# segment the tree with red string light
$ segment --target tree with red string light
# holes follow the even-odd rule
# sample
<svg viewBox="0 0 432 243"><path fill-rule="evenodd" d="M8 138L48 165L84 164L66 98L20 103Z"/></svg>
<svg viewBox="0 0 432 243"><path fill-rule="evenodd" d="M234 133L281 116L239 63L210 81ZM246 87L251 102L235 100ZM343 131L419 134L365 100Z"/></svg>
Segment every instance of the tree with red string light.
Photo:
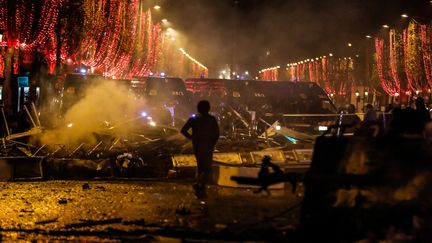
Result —
<svg viewBox="0 0 432 243"><path fill-rule="evenodd" d="M4 0L0 0L0 27L6 40L5 44L7 49L7 53L3 56L5 65L4 72L5 80L3 89L4 91L4 105L7 112L12 112L12 73L18 71L18 65L19 55L21 51L26 52L29 56L38 48L43 51L49 41L55 30L54 28L57 22L58 13L63 1L61 0L36 0L32 1L20 0L12 1Z"/></svg>
<svg viewBox="0 0 432 243"><path fill-rule="evenodd" d="M421 25L421 39L423 55L423 61L425 74L428 84L428 89L429 91L432 86L432 25Z"/></svg>
<svg viewBox="0 0 432 243"><path fill-rule="evenodd" d="M404 43L405 65L405 71L407 79L408 84L408 88L413 91L421 90L425 88L425 80L423 66L423 60L422 53L420 27L418 23L413 19L409 24L407 29L404 30Z"/></svg>
<svg viewBox="0 0 432 243"><path fill-rule="evenodd" d="M405 79L406 81L406 76L404 72L404 59L403 36L393 29L389 30L389 62L391 77L396 87L400 87L400 89L405 89L403 88L407 85L403 83Z"/></svg>
<svg viewBox="0 0 432 243"><path fill-rule="evenodd" d="M384 40L382 39L376 39L375 42L376 53L377 65L377 70L381 85L384 91L391 96L393 96L396 94L400 94L400 83L395 82L393 81L388 59L388 48L385 48L384 44L385 44Z"/></svg>

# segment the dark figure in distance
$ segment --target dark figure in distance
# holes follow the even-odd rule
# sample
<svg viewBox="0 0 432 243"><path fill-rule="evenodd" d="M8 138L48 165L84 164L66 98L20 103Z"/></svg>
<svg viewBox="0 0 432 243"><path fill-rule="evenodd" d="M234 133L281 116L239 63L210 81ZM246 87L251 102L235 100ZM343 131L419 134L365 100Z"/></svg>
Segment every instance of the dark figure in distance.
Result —
<svg viewBox="0 0 432 243"><path fill-rule="evenodd" d="M216 118L209 114L210 108L210 103L205 100L201 100L197 106L198 114L188 120L181 130L181 133L187 138L192 140L193 148L197 163L197 183L193 187L198 198L206 198L206 185L210 179L213 156L213 151L219 137L219 129ZM189 133L189 129L192 129L192 134Z"/></svg>
<svg viewBox="0 0 432 243"><path fill-rule="evenodd" d="M417 97L415 101L415 106L416 110L424 123L426 123L430 121L430 116L429 112L426 107L424 100L422 97Z"/></svg>
<svg viewBox="0 0 432 243"><path fill-rule="evenodd" d="M367 104L365 108L364 122L375 122L377 119L377 115L374 109L374 108L371 104Z"/></svg>
<svg viewBox="0 0 432 243"><path fill-rule="evenodd" d="M350 122L346 122L349 124L353 126L353 127L357 127L361 122L361 120L356 114L356 109L355 105L351 104L350 104L347 109L347 111L348 115L349 115L347 119Z"/></svg>

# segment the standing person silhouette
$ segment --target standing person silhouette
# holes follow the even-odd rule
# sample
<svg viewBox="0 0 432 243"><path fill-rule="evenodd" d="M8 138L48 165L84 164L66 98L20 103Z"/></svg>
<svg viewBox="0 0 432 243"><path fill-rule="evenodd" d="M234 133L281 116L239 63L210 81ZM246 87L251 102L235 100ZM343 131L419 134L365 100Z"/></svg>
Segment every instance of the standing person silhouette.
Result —
<svg viewBox="0 0 432 243"><path fill-rule="evenodd" d="M181 130L181 133L187 138L192 140L193 148L197 163L197 183L193 187L198 198L207 198L206 189L206 185L210 178L212 166L213 155L213 151L219 137L219 129L216 118L209 114L210 108L210 104L207 100L203 100L197 103L197 109L198 113L195 117L191 117L186 123ZM192 134L188 132L192 128Z"/></svg>

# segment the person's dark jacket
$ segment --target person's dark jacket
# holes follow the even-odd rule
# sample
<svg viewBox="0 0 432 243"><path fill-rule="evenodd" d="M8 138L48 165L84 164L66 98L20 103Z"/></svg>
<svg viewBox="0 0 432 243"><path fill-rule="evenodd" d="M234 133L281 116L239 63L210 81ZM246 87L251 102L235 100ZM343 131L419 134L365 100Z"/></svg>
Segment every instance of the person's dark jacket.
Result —
<svg viewBox="0 0 432 243"><path fill-rule="evenodd" d="M212 149L216 144L219 137L219 129L216 118L210 114L202 115L200 114L195 117L191 117L186 123L181 130L181 133L186 137L192 140L194 148L199 147L208 147ZM192 134L188 133L189 129L192 129Z"/></svg>

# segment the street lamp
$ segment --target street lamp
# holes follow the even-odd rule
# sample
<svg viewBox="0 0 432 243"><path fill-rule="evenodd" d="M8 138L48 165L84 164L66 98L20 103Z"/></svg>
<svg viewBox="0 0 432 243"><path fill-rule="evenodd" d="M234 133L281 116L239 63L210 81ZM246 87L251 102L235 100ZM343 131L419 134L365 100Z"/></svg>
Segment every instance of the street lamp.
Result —
<svg viewBox="0 0 432 243"><path fill-rule="evenodd" d="M158 5L155 5L153 8L156 10L158 10L162 8Z"/></svg>
<svg viewBox="0 0 432 243"><path fill-rule="evenodd" d="M390 28L389 25L385 24L381 26L384 28Z"/></svg>
<svg viewBox="0 0 432 243"><path fill-rule="evenodd" d="M348 43L348 46L351 47L352 47L352 43Z"/></svg>
<svg viewBox="0 0 432 243"><path fill-rule="evenodd" d="M366 34L366 38L371 39L372 37L373 36L367 35Z"/></svg>
<svg viewBox="0 0 432 243"><path fill-rule="evenodd" d="M163 23L167 23L169 21L165 18L161 20Z"/></svg>
<svg viewBox="0 0 432 243"><path fill-rule="evenodd" d="M364 92L364 96L367 104L368 102L369 104L368 99L369 101L369 95L368 97L369 93L370 92L366 91Z"/></svg>
<svg viewBox="0 0 432 243"><path fill-rule="evenodd" d="M359 110L358 106L360 97L360 95L359 91L357 91L355 92L356 100L356 109Z"/></svg>
<svg viewBox="0 0 432 243"><path fill-rule="evenodd" d="M410 17L406 14L402 14L401 17L406 18Z"/></svg>

